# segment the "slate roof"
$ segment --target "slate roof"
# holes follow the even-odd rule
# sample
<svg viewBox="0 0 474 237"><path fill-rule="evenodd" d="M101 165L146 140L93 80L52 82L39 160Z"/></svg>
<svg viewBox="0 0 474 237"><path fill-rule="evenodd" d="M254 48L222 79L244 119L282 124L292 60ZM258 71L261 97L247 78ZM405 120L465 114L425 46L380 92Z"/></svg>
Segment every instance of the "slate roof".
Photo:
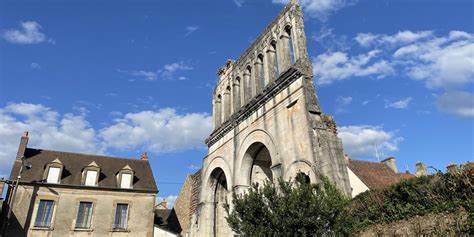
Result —
<svg viewBox="0 0 474 237"><path fill-rule="evenodd" d="M155 217L154 224L159 226L164 229L175 233L180 233L182 229L181 228L179 221L177 217L174 209L155 209Z"/></svg>
<svg viewBox="0 0 474 237"><path fill-rule="evenodd" d="M148 160L130 159L104 156L57 151L40 149L26 148L24 155L27 162L31 164L32 169L24 169L21 181L32 183L42 183L46 165L57 159L63 164L63 170L61 180L59 185L78 186L82 186L82 172L85 167L94 162L100 167L100 171L98 183L98 188L108 188L119 189L116 176L121 169L128 165L134 172L133 185L133 189L125 189L131 191L143 191L156 193L158 191L149 162ZM16 179L21 163L15 162L11 173L10 180Z"/></svg>
<svg viewBox="0 0 474 237"><path fill-rule="evenodd" d="M391 169L386 165L382 163L378 162L372 162L359 160L355 160L349 159L349 163L348 165L351 171L370 189L378 188L382 188L398 182L400 181L400 176Z"/></svg>

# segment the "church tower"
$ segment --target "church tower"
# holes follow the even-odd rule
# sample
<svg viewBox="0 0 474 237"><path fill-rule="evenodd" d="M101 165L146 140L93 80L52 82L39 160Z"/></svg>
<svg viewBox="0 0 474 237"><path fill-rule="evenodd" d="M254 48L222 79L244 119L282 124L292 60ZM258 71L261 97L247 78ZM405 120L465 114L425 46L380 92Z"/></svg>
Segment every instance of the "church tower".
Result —
<svg viewBox="0 0 474 237"><path fill-rule="evenodd" d="M204 159L201 174L201 185L197 208L191 228L191 236L230 236L232 232L225 219L226 213L223 206L231 204L232 192L241 193L250 187L252 183L281 178L287 180L295 177L298 172L304 172L312 182L318 182L320 175L325 175L346 193L350 195L350 187L342 143L337 136L336 124L331 116L323 114L313 85L313 68L308 55L302 10L296 0L292 0L237 60L229 60L217 72L219 78L212 97L214 130L207 140L208 154Z"/></svg>

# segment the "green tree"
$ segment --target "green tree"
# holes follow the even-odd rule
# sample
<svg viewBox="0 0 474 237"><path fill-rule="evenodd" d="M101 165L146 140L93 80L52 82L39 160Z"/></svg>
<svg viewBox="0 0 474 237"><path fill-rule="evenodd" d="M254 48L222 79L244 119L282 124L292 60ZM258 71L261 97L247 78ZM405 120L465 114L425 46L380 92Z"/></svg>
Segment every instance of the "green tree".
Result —
<svg viewBox="0 0 474 237"><path fill-rule="evenodd" d="M267 182L263 185L253 184L251 189L246 193L238 195L233 192L233 206L232 210L227 209L228 213L227 221L232 229L237 233L247 236L316 236L340 234L344 232L342 224L345 217L344 212L344 208L349 200L345 195L341 192L325 177L321 177L321 182L314 184L307 182L307 176L301 173L296 176L295 182L289 181L278 180L277 184Z"/></svg>

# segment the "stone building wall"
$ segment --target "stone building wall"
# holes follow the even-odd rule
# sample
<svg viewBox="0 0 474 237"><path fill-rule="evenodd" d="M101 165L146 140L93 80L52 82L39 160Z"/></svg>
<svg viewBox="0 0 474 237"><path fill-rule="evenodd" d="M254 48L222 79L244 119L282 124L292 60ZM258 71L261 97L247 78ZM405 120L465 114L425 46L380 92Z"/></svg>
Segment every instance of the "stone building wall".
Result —
<svg viewBox="0 0 474 237"><path fill-rule="evenodd" d="M175 210L180 226L182 230L181 233L185 233L189 230L190 224L191 207L192 191L192 187L193 179L191 175L188 175L175 202L173 208Z"/></svg>
<svg viewBox="0 0 474 237"><path fill-rule="evenodd" d="M433 213L422 216L417 216L402 220L384 224L371 225L361 232L354 235L360 237L396 236L450 236L454 237L461 236L470 236L466 233L469 226L469 215L463 208L457 211L450 213Z"/></svg>
<svg viewBox="0 0 474 237"><path fill-rule="evenodd" d="M288 180L300 172L305 173L312 182L318 182L319 175L325 175L343 191L349 194L350 190L348 174L341 141L337 136L337 128L334 119L330 116L322 114L313 82L313 72L311 62L307 54L303 15L300 7L296 1L291 1L237 61L229 60L217 73L220 78L214 91L213 100L213 110L214 130L207 140L208 154L203 161L199 203L195 214L197 221L193 224L191 236L227 236L233 234L225 221L225 207L231 206L232 192L243 193L255 182L259 183L266 179L272 181L281 178Z"/></svg>
<svg viewBox="0 0 474 237"><path fill-rule="evenodd" d="M78 189L48 186L29 186L21 185L18 189L14 204L12 226L6 236L33 236L37 237L48 236L73 236L77 237L86 236L102 236L133 237L138 236L149 237L153 236L153 226L154 216L153 209L155 201L155 193L144 193L121 191L110 191L95 189ZM54 200L55 203L52 220L52 228L44 229L34 227L34 223L37 211L38 205L41 199ZM90 201L94 203L92 216L91 229L83 230L74 229L80 200L81 201ZM118 203L129 203L129 212L128 231L116 232L112 231L112 225L114 221L115 211L115 205Z"/></svg>

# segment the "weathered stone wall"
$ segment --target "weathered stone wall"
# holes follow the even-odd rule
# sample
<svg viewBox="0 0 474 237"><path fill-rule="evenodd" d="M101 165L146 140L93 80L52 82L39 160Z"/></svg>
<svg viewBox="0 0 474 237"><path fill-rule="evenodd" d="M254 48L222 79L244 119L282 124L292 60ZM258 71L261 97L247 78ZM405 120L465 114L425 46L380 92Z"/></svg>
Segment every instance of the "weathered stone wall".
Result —
<svg viewBox="0 0 474 237"><path fill-rule="evenodd" d="M193 179L191 175L188 175L175 202L173 208L175 211L180 225L182 230L181 233L187 233L190 227L190 223L192 211L191 212L192 189Z"/></svg>
<svg viewBox="0 0 474 237"><path fill-rule="evenodd" d="M355 236L360 237L398 236L450 236L454 237L461 236L467 236L469 235L465 232L469 225L469 215L465 210L461 209L451 213L441 213L429 214L422 216L417 216L404 220L397 221L390 223L373 225L368 227L362 232L355 234Z"/></svg>
<svg viewBox="0 0 474 237"><path fill-rule="evenodd" d="M14 213L12 222L13 228L10 228L6 236L33 236L37 237L48 236L73 236L77 237L86 236L122 236L133 237L138 236L149 237L153 236L153 224L154 216L153 209L155 201L155 194L100 190L90 189L85 190L51 186L47 187L19 186L15 200L13 212ZM55 203L52 220L52 226L48 229L35 228L34 223L39 203L41 199L54 200ZM91 229L85 230L75 230L75 222L80 201L90 201L94 203L92 216ZM129 210L128 231L120 232L116 232L112 231L112 225L114 221L115 211L115 207L117 203L129 203Z"/></svg>
<svg viewBox="0 0 474 237"><path fill-rule="evenodd" d="M303 15L300 6L292 0L237 61L230 60L217 72L220 78L214 91L213 104L213 117L215 129L206 141L209 148L208 154L203 161L201 190L196 214L197 224L192 226L192 236L223 236L232 232L225 223L223 206L231 205L232 191L239 193L245 192L253 182L260 182L265 179L274 180L281 178L288 180L300 172L307 174L312 182L317 182L320 174L327 176L344 192L350 193L349 179L341 141L337 136L336 124L333 118L322 114L313 83L313 72L311 62L307 54Z"/></svg>

